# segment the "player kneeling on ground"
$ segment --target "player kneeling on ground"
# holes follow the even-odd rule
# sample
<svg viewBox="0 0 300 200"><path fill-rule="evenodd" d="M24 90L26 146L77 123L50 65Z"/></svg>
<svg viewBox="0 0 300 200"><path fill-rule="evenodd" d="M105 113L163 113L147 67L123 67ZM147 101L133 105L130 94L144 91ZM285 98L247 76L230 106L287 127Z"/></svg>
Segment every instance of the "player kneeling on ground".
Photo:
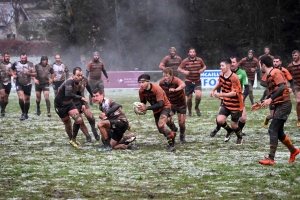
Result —
<svg viewBox="0 0 300 200"><path fill-rule="evenodd" d="M104 97L103 89L96 88L93 92L93 102L99 104L99 108L102 112L98 117L102 120L97 124L101 134L101 138L104 145L103 151L108 151L112 149L130 149L133 147L129 144L135 140L135 135L132 133L128 135L124 136L125 131L130 129L130 127L127 118L122 109L122 106L110 99Z"/></svg>

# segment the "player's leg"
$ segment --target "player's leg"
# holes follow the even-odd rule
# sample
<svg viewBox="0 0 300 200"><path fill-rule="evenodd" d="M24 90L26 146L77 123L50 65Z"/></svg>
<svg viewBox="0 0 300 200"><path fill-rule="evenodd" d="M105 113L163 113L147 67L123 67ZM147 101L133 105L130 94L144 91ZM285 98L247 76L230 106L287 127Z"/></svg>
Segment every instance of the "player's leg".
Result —
<svg viewBox="0 0 300 200"><path fill-rule="evenodd" d="M8 106L9 95L11 91L11 83L6 84L8 85L4 85L3 101L3 107L1 107L1 113L2 117L4 115L5 117L5 111L7 104Z"/></svg>
<svg viewBox="0 0 300 200"><path fill-rule="evenodd" d="M181 113L179 110L177 114L178 118L178 121L180 129L180 141L181 143L185 143L186 142L185 135L186 128L185 124L186 118L186 110L185 113Z"/></svg>
<svg viewBox="0 0 300 200"><path fill-rule="evenodd" d="M28 114L30 106L30 100L32 85L27 85L29 86L24 86L24 97L25 101L24 106L24 112L25 118L27 121L28 117Z"/></svg>
<svg viewBox="0 0 300 200"><path fill-rule="evenodd" d="M239 127L239 126L238 122L242 115L242 112L244 111L231 111L231 125L232 129L235 133L237 137L237 140L236 144L238 145L242 145L243 141L242 136L242 131Z"/></svg>
<svg viewBox="0 0 300 200"><path fill-rule="evenodd" d="M21 120L25 120L25 116L24 113L25 113L24 109L25 105L25 101L24 92L22 86L18 85L16 87L18 96L19 104L20 108L22 112L20 119Z"/></svg>
<svg viewBox="0 0 300 200"><path fill-rule="evenodd" d="M200 81L196 83L195 84L195 90L194 88L195 96L195 111L197 115L197 116L201 116L201 112L199 106L201 102L202 92L201 81Z"/></svg>
<svg viewBox="0 0 300 200"><path fill-rule="evenodd" d="M254 80L249 80L249 98L252 106L254 104L254 100L253 89Z"/></svg>
<svg viewBox="0 0 300 200"><path fill-rule="evenodd" d="M104 145L104 148L109 147L110 147L110 137L109 130L111 126L110 121L108 120L101 120L98 124L98 126L97 124L99 131L100 129L101 139Z"/></svg>
<svg viewBox="0 0 300 200"><path fill-rule="evenodd" d="M156 122L158 129L160 133L164 134L164 135L167 139L169 146L167 150L168 151L174 151L175 149L175 138L176 134L167 128L167 125L166 125L169 113L170 113L170 110L168 109L163 109L159 114L159 117L157 121L157 117L158 115L156 115Z"/></svg>
<svg viewBox="0 0 300 200"><path fill-rule="evenodd" d="M185 81L187 82L185 82L186 85L185 90L185 94L187 97L187 102L188 116L192 116L192 112L191 110L192 106L192 102L194 89L194 84L190 82Z"/></svg>
<svg viewBox="0 0 300 200"><path fill-rule="evenodd" d="M300 127L300 89L297 89L295 92L296 102L296 106L297 120L297 126Z"/></svg>
<svg viewBox="0 0 300 200"><path fill-rule="evenodd" d="M170 113L170 117L169 115L167 122L167 125L172 131L177 132L178 130L178 129L175 124L173 119L174 113L175 112L171 109Z"/></svg>
<svg viewBox="0 0 300 200"><path fill-rule="evenodd" d="M82 117L78 111L74 104L71 104L73 105L69 107L68 115L71 116L75 123L72 125L76 124L75 127L74 126L72 127L75 128L75 131L73 128L72 134L72 141L76 143L78 145L80 145L76 140L77 135L80 128L82 128L83 123L84 124L83 118ZM83 130L81 129L84 133L86 136L86 132L88 135L87 129L84 129L83 127ZM74 146L72 143L71 144Z"/></svg>
<svg viewBox="0 0 300 200"><path fill-rule="evenodd" d="M88 109L86 104L86 109L83 111L91 127L91 129L96 140L99 141L100 139L100 137L95 127L95 119L92 113L91 114L91 110L88 106Z"/></svg>
<svg viewBox="0 0 300 200"><path fill-rule="evenodd" d="M4 102L5 95L5 91L4 86L1 82L0 84L0 102L1 112L1 116L4 117L5 115L5 100Z"/></svg>
<svg viewBox="0 0 300 200"><path fill-rule="evenodd" d="M247 114L246 113L246 109L244 106L242 113L241 117L240 117L238 122L238 126L242 132L243 135L247 135L243 133L243 129L245 125L246 121Z"/></svg>
<svg viewBox="0 0 300 200"><path fill-rule="evenodd" d="M41 113L40 109L41 95L42 89L41 91L40 86L39 84L35 84L36 99L36 113L39 117Z"/></svg>
<svg viewBox="0 0 300 200"><path fill-rule="evenodd" d="M220 129L221 127L218 123L216 118L216 127L210 134L211 137L214 137ZM220 112L221 107L220 106L218 112Z"/></svg>
<svg viewBox="0 0 300 200"><path fill-rule="evenodd" d="M50 117L51 117L51 113L50 111L51 107L50 98L49 100L50 93L50 89L48 84L46 84L46 85L43 89L44 97L46 104L47 112L47 116Z"/></svg>
<svg viewBox="0 0 300 200"><path fill-rule="evenodd" d="M222 127L227 131L227 133L225 137L224 141L227 142L230 140L231 136L233 133L233 131L231 127L227 124L226 120L227 118L231 113L228 109L221 105L219 111L219 113L217 117L217 124Z"/></svg>

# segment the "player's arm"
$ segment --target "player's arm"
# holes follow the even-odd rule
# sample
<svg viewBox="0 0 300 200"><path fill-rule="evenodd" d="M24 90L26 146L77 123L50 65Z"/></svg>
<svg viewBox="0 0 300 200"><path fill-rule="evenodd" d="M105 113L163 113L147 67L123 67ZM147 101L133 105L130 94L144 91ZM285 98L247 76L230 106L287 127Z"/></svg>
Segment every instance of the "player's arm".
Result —
<svg viewBox="0 0 300 200"><path fill-rule="evenodd" d="M86 77L89 77L90 69L91 65L91 61L89 62L88 63L86 69Z"/></svg>
<svg viewBox="0 0 300 200"><path fill-rule="evenodd" d="M278 85L278 89L269 96L269 98L271 98L273 100L282 95L284 90L285 90L285 83L281 83Z"/></svg>
<svg viewBox="0 0 300 200"><path fill-rule="evenodd" d="M65 64L65 70L64 71L67 79L68 77L69 79L69 70L67 66Z"/></svg>
<svg viewBox="0 0 300 200"><path fill-rule="evenodd" d="M183 75L188 75L189 73L189 71L184 70L184 69L186 65L186 60L183 60L177 70L179 72L185 74Z"/></svg>
<svg viewBox="0 0 300 200"><path fill-rule="evenodd" d="M102 66L102 71L104 75L106 77L106 81L108 84L109 80L109 79L106 71L104 67L104 66L103 62L102 64L103 68Z"/></svg>
<svg viewBox="0 0 300 200"><path fill-rule="evenodd" d="M162 71L163 70L165 69L165 65L167 60L167 55L164 59L163 57L163 60L160 62L159 67Z"/></svg>
<svg viewBox="0 0 300 200"><path fill-rule="evenodd" d="M242 73L243 71L242 75L241 84L244 86L243 97L247 96L249 93L249 85L247 75L245 71L243 69Z"/></svg>
<svg viewBox="0 0 300 200"><path fill-rule="evenodd" d="M81 99L81 101L83 97L79 95L77 95L72 92L73 90L73 86L71 81L73 80L66 80L65 87L65 96L69 97L73 99Z"/></svg>
<svg viewBox="0 0 300 200"><path fill-rule="evenodd" d="M25 74L26 74L32 77L36 77L37 73L36 72L35 66L31 65L29 69L31 70L29 71L25 71L24 75Z"/></svg>
<svg viewBox="0 0 300 200"><path fill-rule="evenodd" d="M260 71L260 67L258 59L254 58L254 60L256 63L256 67L255 68L256 72L259 72Z"/></svg>
<svg viewBox="0 0 300 200"><path fill-rule="evenodd" d="M174 92L182 90L186 87L185 83L180 79L176 77L174 77L174 84L178 85L178 87L176 88L170 88L169 90L170 92Z"/></svg>
<svg viewBox="0 0 300 200"><path fill-rule="evenodd" d="M164 104L163 100L159 100L161 101L158 101L154 104L150 106L146 106L146 110L156 110L163 107Z"/></svg>
<svg viewBox="0 0 300 200"><path fill-rule="evenodd" d="M93 94L92 89L89 83L88 84L88 80L87 83L86 88L89 93L91 96L92 98L93 96Z"/></svg>
<svg viewBox="0 0 300 200"><path fill-rule="evenodd" d="M206 69L207 68L203 60L202 59L200 60L202 67L203 65L202 70L201 68L198 72L199 74L203 73Z"/></svg>
<svg viewBox="0 0 300 200"><path fill-rule="evenodd" d="M11 66L10 71L10 72L13 77L13 78L17 78L15 70L16 70L16 63L15 63Z"/></svg>
<svg viewBox="0 0 300 200"><path fill-rule="evenodd" d="M123 107L121 105L111 100L110 99L109 108L105 113L106 116L109 116L121 107Z"/></svg>

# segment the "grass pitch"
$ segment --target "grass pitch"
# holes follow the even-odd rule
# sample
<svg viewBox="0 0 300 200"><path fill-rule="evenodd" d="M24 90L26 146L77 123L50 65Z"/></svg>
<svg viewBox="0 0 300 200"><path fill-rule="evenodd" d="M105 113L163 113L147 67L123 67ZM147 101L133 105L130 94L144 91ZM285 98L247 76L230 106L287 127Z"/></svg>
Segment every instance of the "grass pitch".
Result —
<svg viewBox="0 0 300 200"><path fill-rule="evenodd" d="M107 152L100 152L96 150L103 145L94 140L92 144L85 144L85 136L80 132L77 139L84 145L79 149L73 148L70 144L62 123L54 111L52 94L52 118L47 118L44 98L41 104L42 112L41 116L35 116L35 92L32 93L30 113L27 121L19 121L20 111L16 93L12 91L6 117L0 119L0 199L300 199L300 191L298 187L300 181L300 157L293 163L288 163L289 151L280 142L276 154L274 166L261 166L257 161L268 155L269 147L269 140L268 131L262 127L263 120L268 110L260 110L256 112L249 112L250 103L247 98L247 121L244 131L247 135L242 146L237 146L235 135L227 144L223 141L226 133L223 129L212 139L209 134L215 126L215 119L220 101L209 97L209 91L203 91L203 97L200 105L202 116L187 117L186 126L186 137L187 143L183 145L176 143L176 152L166 152L167 142L164 136L157 132L151 110L144 116L135 116L130 105L139 99L137 90L108 90L105 95L122 104L132 127L131 131L137 133L137 140L138 150L115 150ZM296 147L300 147L299 130L296 125L295 102L292 94L293 104L293 110L284 130L291 138ZM260 99L263 90L255 90L255 99ZM99 112L97 106L93 106L92 110L97 120ZM85 122L90 131L89 123Z"/></svg>

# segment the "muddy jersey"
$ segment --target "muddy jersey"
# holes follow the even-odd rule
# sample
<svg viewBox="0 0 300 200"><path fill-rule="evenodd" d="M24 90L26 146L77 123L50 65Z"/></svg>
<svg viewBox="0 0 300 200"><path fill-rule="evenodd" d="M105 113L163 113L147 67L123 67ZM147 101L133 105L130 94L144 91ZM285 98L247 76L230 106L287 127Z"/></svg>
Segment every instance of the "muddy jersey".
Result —
<svg viewBox="0 0 300 200"><path fill-rule="evenodd" d="M25 71L27 71L31 73L36 73L35 68L32 62L26 61L26 63L21 63L21 61L17 61L12 65L11 69L14 70L17 76L16 83L22 85L26 86L31 84L31 76L27 74L24 74Z"/></svg>
<svg viewBox="0 0 300 200"><path fill-rule="evenodd" d="M259 67L259 62L256 58L250 59L246 57L244 59L243 57L239 63L240 67L245 71L246 71L247 75L249 80L254 80L255 78L256 70ZM251 69L254 68L255 70L255 71L252 72Z"/></svg>
<svg viewBox="0 0 300 200"><path fill-rule="evenodd" d="M56 96L54 101L56 107L65 106L73 102L73 99L77 99L79 100L83 97L77 93L80 89L81 86L78 83L77 85L71 77L60 86L58 90L58 94Z"/></svg>
<svg viewBox="0 0 300 200"><path fill-rule="evenodd" d="M140 88L139 92L140 102L146 104L147 101L152 105L156 104L159 101L163 101L163 107L157 109L152 111L155 114L160 112L165 108L171 108L171 105L163 89L158 85L154 83L150 83L151 85L150 89L149 90L145 90Z"/></svg>
<svg viewBox="0 0 300 200"><path fill-rule="evenodd" d="M185 70L191 72L187 75L185 75L185 81L190 82L196 82L200 81L200 75L198 71L204 68L205 64L203 60L199 57L197 57L193 60L192 61L189 57L185 59L184 59L179 67Z"/></svg>
<svg viewBox="0 0 300 200"><path fill-rule="evenodd" d="M290 96L288 88L286 79L284 76L284 75L281 70L274 68L273 68L267 76L266 78L267 82L268 95L271 96L276 91L277 91L279 84L282 84L282 82L285 86L285 88L282 94L274 99L272 100L272 104L274 104L274 105L288 101L290 101Z"/></svg>
<svg viewBox="0 0 300 200"><path fill-rule="evenodd" d="M51 78L51 74L54 74L54 72L53 68L49 65L44 66L40 64L37 64L36 63L35 68L37 74L35 78L38 80L40 85L44 84L49 83L49 79Z"/></svg>
<svg viewBox="0 0 300 200"><path fill-rule="evenodd" d="M95 60L88 62L87 69L85 70L89 71L89 76L88 78L92 80L100 80L102 76L102 71L104 68L104 64L101 60L97 61L93 61Z"/></svg>
<svg viewBox="0 0 300 200"><path fill-rule="evenodd" d="M287 68L287 69L290 73L293 78L294 85L294 89L295 89L299 90L300 88L300 64L296 65L293 64L293 62L289 64Z"/></svg>
<svg viewBox="0 0 300 200"><path fill-rule="evenodd" d="M173 57L169 55L165 57L164 56L163 60L162 60L160 65L164 67L164 68L166 67L170 67L173 71L174 76L177 76L178 78L178 72L177 70L180 65L182 61L181 57L180 57L176 55Z"/></svg>
<svg viewBox="0 0 300 200"><path fill-rule="evenodd" d="M159 86L163 89L166 94L169 101L170 101L172 109L173 107L177 108L184 109L186 108L186 99L185 95L184 90L175 91L173 92L169 92L169 89L172 88L176 89L179 86L183 84L184 84L183 81L176 77L173 77L172 81L170 83L166 83L163 79L159 82Z"/></svg>
<svg viewBox="0 0 300 200"><path fill-rule="evenodd" d="M91 96L93 96L91 88L88 81L87 77L83 75L82 77L82 81L79 82L77 89L78 89L75 94L79 95L84 97L84 91L86 87L87 89L87 90ZM76 101L80 101L80 99L73 99L74 103Z"/></svg>
<svg viewBox="0 0 300 200"><path fill-rule="evenodd" d="M63 81L65 80L65 76L68 76L68 72L69 72L68 68L65 64L61 63L61 64L54 63L52 66L54 73L54 77L55 81ZM69 78L67 77L66 77L67 79Z"/></svg>
<svg viewBox="0 0 300 200"><path fill-rule="evenodd" d="M119 107L119 108L108 116L107 117L108 120L122 120L128 122L127 118L125 114L122 109L122 106ZM103 103L99 104L99 110L100 110L105 113L109 112L110 107L111 109L111 103L114 101L105 97L102 102Z"/></svg>
<svg viewBox="0 0 300 200"><path fill-rule="evenodd" d="M10 69L12 65L9 61L9 63L2 62L1 64L0 62L0 82L4 84L4 85L8 85L6 84L11 83L11 80Z"/></svg>
<svg viewBox="0 0 300 200"><path fill-rule="evenodd" d="M223 97L222 101L222 105L224 105L228 110L233 111L242 111L244 106L243 101L242 90L240 82L238 76L234 73L232 72L230 76L226 78L223 73L222 71L219 77L219 84L221 85L221 89L222 93L225 93L236 92L236 96L232 97Z"/></svg>

